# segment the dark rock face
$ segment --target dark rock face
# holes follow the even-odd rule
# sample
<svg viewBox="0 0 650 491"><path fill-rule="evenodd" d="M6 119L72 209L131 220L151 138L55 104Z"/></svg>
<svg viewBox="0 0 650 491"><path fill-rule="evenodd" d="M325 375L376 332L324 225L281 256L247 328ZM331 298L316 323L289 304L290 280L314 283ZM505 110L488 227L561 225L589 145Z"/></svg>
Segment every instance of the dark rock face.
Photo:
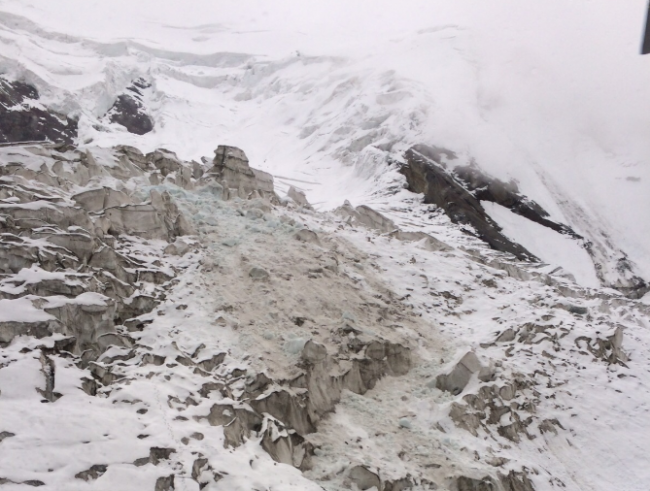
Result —
<svg viewBox="0 0 650 491"><path fill-rule="evenodd" d="M474 479L463 476L457 479L457 487L458 491L496 491L496 487L494 482L491 478L487 477L482 479Z"/></svg>
<svg viewBox="0 0 650 491"><path fill-rule="evenodd" d="M622 257L618 259L616 267L617 271L624 277L630 278L627 285L614 284L609 286L620 291L629 298L636 299L640 299L647 293L650 291L650 284L636 274L635 273L635 269L627 257ZM588 250L591 255L591 251L588 247Z"/></svg>
<svg viewBox="0 0 650 491"><path fill-rule="evenodd" d="M535 202L520 194L516 183L512 182L506 183L500 180L485 175L475 166L470 165L455 168L453 173L478 200L493 202L508 208L513 212L559 233L565 234L578 239L583 239L566 225L554 222L548 219L549 215L542 207Z"/></svg>
<svg viewBox="0 0 650 491"><path fill-rule="evenodd" d="M635 267L620 250L614 253L621 255L614 263L618 278L608 275L607 268L611 269L612 259L607 250L616 248L603 233L598 234L605 239L606 249L598 240L588 239L580 235L567 225L553 221L541 206L520 193L516 183L502 181L485 174L474 164L449 169L444 161L457 159L455 152L435 146L415 145L404 154L405 162L399 170L406 177L409 191L424 194L424 202L434 204L443 210L454 223L469 225L474 229L475 235L496 250L513 254L520 260L536 261L540 260L522 246L511 241L501 233L502 229L488 216L480 201L493 202L509 209L513 212L545 227L576 240L584 247L594 263L596 275L604 286L616 289L631 298L640 298L650 290L650 285L635 272Z"/></svg>
<svg viewBox="0 0 650 491"><path fill-rule="evenodd" d="M40 97L36 88L29 84L18 81L11 81L0 77L0 143L10 143L36 141L64 142L69 145L76 138L78 129L77 121L49 110L36 102Z"/></svg>
<svg viewBox="0 0 650 491"><path fill-rule="evenodd" d="M491 477L485 477L481 479L474 479L463 476L458 478L456 483L458 491L495 491L503 489L505 491L534 491L535 489L531 481L524 473L520 472L511 471L508 475L498 475L501 486Z"/></svg>
<svg viewBox="0 0 650 491"><path fill-rule="evenodd" d="M423 193L425 203L434 204L443 209L454 223L469 225L475 229L476 235L496 250L513 254L520 260L539 261L536 257L520 245L512 242L501 233L501 229L486 213L480 203L479 199L466 188L451 174L446 170L442 160L442 155L446 155L450 158L456 158L453 153L440 148L417 145L407 151L405 155L406 163L400 170L407 180L409 188L412 192Z"/></svg>
<svg viewBox="0 0 650 491"><path fill-rule="evenodd" d="M133 84L127 88L124 94L119 95L117 99L107 114L111 122L119 124L123 126L131 133L139 135L143 135L152 131L154 126L153 121L150 116L146 113L143 101L143 95L142 91L152 86L144 80L140 78L133 82Z"/></svg>
<svg viewBox="0 0 650 491"><path fill-rule="evenodd" d="M74 478L81 479L87 481L95 480L102 476L102 475L106 473L108 466L106 465L99 464L91 466L88 470L76 474Z"/></svg>

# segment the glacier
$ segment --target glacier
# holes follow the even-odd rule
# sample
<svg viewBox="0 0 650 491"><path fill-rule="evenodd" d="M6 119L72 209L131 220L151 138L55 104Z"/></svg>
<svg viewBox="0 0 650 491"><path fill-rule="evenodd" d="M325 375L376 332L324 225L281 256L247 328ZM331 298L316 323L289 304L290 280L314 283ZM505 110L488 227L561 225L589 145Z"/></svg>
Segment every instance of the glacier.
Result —
<svg viewBox="0 0 650 491"><path fill-rule="evenodd" d="M453 1L261 2L102 2L1 0L0 5L0 116L11 122L0 148L0 486L4 489L255 489L500 490L647 490L647 443L650 247L648 60L637 55L646 3L577 2ZM468 218L460 201L469 199L480 222ZM413 154L432 172L416 176Z"/></svg>

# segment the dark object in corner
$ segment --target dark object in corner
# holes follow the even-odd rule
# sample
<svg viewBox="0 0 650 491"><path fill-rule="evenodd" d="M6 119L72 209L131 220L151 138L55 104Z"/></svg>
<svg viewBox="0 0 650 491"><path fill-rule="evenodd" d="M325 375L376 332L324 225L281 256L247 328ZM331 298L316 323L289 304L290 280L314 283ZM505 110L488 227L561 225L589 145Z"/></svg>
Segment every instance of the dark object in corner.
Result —
<svg viewBox="0 0 650 491"><path fill-rule="evenodd" d="M648 12L647 16L644 36L642 44L641 55L650 54L650 3L648 6Z"/></svg>
<svg viewBox="0 0 650 491"><path fill-rule="evenodd" d="M36 88L28 83L17 81L12 81L0 76L0 143L12 143L40 141L63 142L70 145L77 136L78 127L77 121L68 117L49 110L37 102L40 97Z"/></svg>
<svg viewBox="0 0 650 491"><path fill-rule="evenodd" d="M134 81L132 85L128 87L125 92L119 96L111 108L108 113L109 119L112 123L117 123L123 126L131 133L139 135L143 135L152 131L154 126L151 118L145 111L144 107L142 90L152 86L141 78Z"/></svg>

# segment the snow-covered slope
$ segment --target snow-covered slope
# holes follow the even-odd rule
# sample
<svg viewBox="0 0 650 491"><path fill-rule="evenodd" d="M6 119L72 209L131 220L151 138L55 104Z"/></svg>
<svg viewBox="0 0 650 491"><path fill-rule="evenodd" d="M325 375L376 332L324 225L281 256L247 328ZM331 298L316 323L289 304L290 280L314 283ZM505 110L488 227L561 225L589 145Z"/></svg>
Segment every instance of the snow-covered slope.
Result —
<svg viewBox="0 0 650 491"><path fill-rule="evenodd" d="M650 278L650 255L647 244L650 203L643 187L648 178L648 63L636 55L644 2L544 2L522 8L518 2L503 0L479 7L472 2L408 2L405 6L387 2L330 2L307 6L288 0L274 3L273 9L261 2L247 1L232 5L195 1L189 9L179 2L84 4L75 1L30 3L8 0L1 2L2 70L10 76L33 81L51 107L80 117L80 140L102 145L131 143L147 151L163 146L194 160L209 153L217 141L245 147L255 165L276 175L281 192L289 182L299 183L316 206L330 208L340 205L342 196L362 204L401 179L385 167L387 159L398 159L413 143L443 145L502 180L518 180L522 193L541 204L555 220L568 224L603 251L600 267L609 271L615 285L617 260L627 254L639 277ZM154 131L141 137L127 133L105 115L119 95L139 77L153 85L144 102L155 123Z"/></svg>
<svg viewBox="0 0 650 491"><path fill-rule="evenodd" d="M11 114L24 124L16 134L61 140L67 145L15 144L0 123L0 203L0 488L194 490L199 489L420 489L509 491L647 489L649 314L645 280L650 279L649 106L650 61L636 56L645 2L494 0L316 2L243 0L236 2L0 0L0 116ZM236 148L211 154L220 143L244 148L254 172Z"/></svg>
<svg viewBox="0 0 650 491"><path fill-rule="evenodd" d="M647 411L648 305L611 291L583 288L546 267L516 261L450 225L445 217L394 209L394 217L416 216L410 226L400 226L367 207L346 206L323 214L290 200L279 201L269 190L263 173L248 173L241 151L220 149L211 166L181 161L165 150L143 155L132 148L65 150L33 144L0 149L1 300L0 431L0 485L11 490L35 485L46 489L277 489L413 489L525 491L607 489L645 490L647 480Z"/></svg>

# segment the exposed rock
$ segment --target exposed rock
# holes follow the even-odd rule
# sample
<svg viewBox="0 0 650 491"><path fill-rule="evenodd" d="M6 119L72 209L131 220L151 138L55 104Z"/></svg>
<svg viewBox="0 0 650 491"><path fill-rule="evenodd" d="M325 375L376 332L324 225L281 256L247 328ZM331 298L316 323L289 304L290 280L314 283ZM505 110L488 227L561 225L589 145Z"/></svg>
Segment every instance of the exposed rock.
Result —
<svg viewBox="0 0 650 491"><path fill-rule="evenodd" d="M505 330L496 338L496 342L501 342L505 343L509 342L514 341L516 335L515 332L512 328L509 328Z"/></svg>
<svg viewBox="0 0 650 491"><path fill-rule="evenodd" d="M226 356L226 353L220 353L215 355L208 359L197 362L197 366L208 372L212 371L217 367L222 364Z"/></svg>
<svg viewBox="0 0 650 491"><path fill-rule="evenodd" d="M4 431L0 432L0 444L4 439L9 438L16 436L15 434L7 431Z"/></svg>
<svg viewBox="0 0 650 491"><path fill-rule="evenodd" d="M97 346L103 335L115 332L113 321L116 309L115 302L98 294L94 295L82 294L77 302L66 302L61 304L53 303L44 307L45 311L57 318L64 328L64 334L75 337L77 349L81 351L96 349L103 351L102 347Z"/></svg>
<svg viewBox="0 0 650 491"><path fill-rule="evenodd" d="M560 303L556 305L556 306L565 310L573 314L579 315L583 315L588 313L588 309L586 307L567 303Z"/></svg>
<svg viewBox="0 0 650 491"><path fill-rule="evenodd" d="M485 414L470 412L468 406L456 403L452 403L449 415L450 417L458 427L464 429L469 432L474 436L478 435L477 431L481 424L481 417L485 418Z"/></svg>
<svg viewBox="0 0 650 491"><path fill-rule="evenodd" d="M49 189L62 191L56 196L40 192L39 199L65 211L46 215L38 227L33 221L39 213L3 217L0 245L24 251L16 260L7 255L7 273L44 276L38 283L11 280L0 279L10 301L30 294L30 305L55 317L40 327L44 336L57 332L57 337L43 342L41 363L45 384L39 387L45 400L55 402L55 368L67 376L87 371L75 386L65 377L56 389L94 402L106 400L133 413L143 428L133 441L140 450L149 436L154 446L128 472L168 474L172 470L195 480L178 486L208 487L227 473L214 471L220 460L205 451L214 435L222 431L227 452L251 455L250 467L257 473L260 456L249 453L258 442L274 460L304 470L321 470L331 456L327 432L327 419L343 396L371 413L384 388L369 393L383 377L407 375L413 362L410 347L427 346L429 339L417 337L429 326L374 276L375 264L353 275L365 277L361 286L345 274L348 265L357 263L364 255L328 232L318 247L298 243L295 222L277 223L270 202L253 191L248 200L215 204L216 225L201 226L199 238L179 239L181 210L200 210L204 200L222 199L199 185L195 194L182 191L198 184L189 164L162 150L146 155L125 147L110 153L95 152L96 166L110 156L111 175L134 175L134 180L117 189L91 187L89 192L70 196L79 189L72 181L59 181ZM469 353L446 375L445 384L462 391L473 374L478 374L478 390L451 403L451 421L475 434L491 425L491 437L501 445L525 433L530 422L514 413L532 409L516 379L484 385L495 373L482 367L473 353ZM368 467L367 452L374 451L363 439L349 441L353 462L367 462L330 477L361 489L400 491L413 487L435 490L438 482L463 470L450 467L438 456L426 462L415 448L396 449L400 471L390 464L390 481L381 481L378 469ZM295 290L305 285L298 271L317 271L320 279L332 296L323 295L322 310L312 309L309 296L285 304L284 284ZM398 240L417 241L430 250L444 250L448 246L425 234L395 230L379 213L362 209L360 216ZM386 431L402 433L401 443L421 442L415 417L393 413ZM150 236L133 232L143 225L117 211L150 205L157 230ZM222 234L239 234L238 226L256 228L254 240L237 250L222 248ZM150 193L150 204L142 202L143 190L120 192L146 182L153 173L170 193ZM196 308L196 291L213 287L227 293L206 311ZM88 224L88 230L68 229L46 221L52 218L64 224L72 220L67 208ZM170 432L157 433L143 427L160 411ZM458 306L462 300L463 285L446 292L430 291ZM94 466L76 475L81 480L98 479L107 466ZM254 264L272 267L273 281L254 283L250 280L270 278L268 270L247 276ZM223 340L195 325L198 321L229 332ZM550 420L534 421L545 434L562 426ZM159 478L156 485L159 489L173 489L174 475ZM196 258L189 275L175 280L174 274ZM69 155L68 172L88 163ZM222 425L219 431L198 432L197 425ZM10 202L32 203L33 196L26 192ZM269 225L277 226L280 234L257 233ZM474 466L485 469L489 457L482 455ZM182 259L169 255L183 254L196 247L197 253ZM289 251L285 257L268 257L284 247ZM157 304L169 293L169 302L155 312ZM167 291L180 283L183 295ZM226 346L240 334L242 345ZM532 329L520 344L534 341ZM53 363L54 356L65 356L64 363ZM307 243L316 234L303 230ZM164 446L182 444L178 452ZM518 486L525 481L519 477L510 480ZM421 378L417 373L405 386ZM341 274L331 274L341 263ZM285 342L296 341L288 351Z"/></svg>
<svg viewBox="0 0 650 491"><path fill-rule="evenodd" d="M290 186L287 195L290 198L297 204L306 208L312 208L306 197L305 193L296 189L292 186Z"/></svg>
<svg viewBox="0 0 650 491"><path fill-rule="evenodd" d="M407 179L408 186L410 191L424 194L424 202L434 204L446 212L454 223L470 225L479 237L490 245L495 250L510 253L523 260L536 261L536 257L520 245L512 242L501 233L501 228L488 216L477 198L449 173L445 170L441 155L446 155L451 158L455 158L453 152L435 147L429 147L425 145L416 145L405 153L406 164L399 170Z"/></svg>
<svg viewBox="0 0 650 491"><path fill-rule="evenodd" d="M100 477L107 471L108 467L107 465L92 465L88 470L80 472L75 475L75 478L80 479L86 481L96 480Z"/></svg>
<svg viewBox="0 0 650 491"><path fill-rule="evenodd" d="M122 125L131 133L139 135L143 135L152 131L154 127L153 119L147 113L143 102L144 98L143 91L151 87L151 84L140 78L134 81L132 85L128 87L124 93L119 95L107 114L109 121Z"/></svg>
<svg viewBox="0 0 650 491"><path fill-rule="evenodd" d="M381 233L386 233L396 231L397 227L394 222L366 205L362 205L355 208L351 205L349 201L345 201L344 205L338 208L334 211L336 214L345 218L352 224L377 230Z"/></svg>
<svg viewBox="0 0 650 491"><path fill-rule="evenodd" d="M267 420L261 443L262 446L276 462L287 464L303 470L307 469L310 458L310 445L305 446L305 440L294 431L289 431L282 427L276 422L271 420Z"/></svg>
<svg viewBox="0 0 650 491"><path fill-rule="evenodd" d="M398 479L391 481L385 481L383 487L383 491L404 491L411 488L415 485L412 480L408 478L401 478L403 479Z"/></svg>
<svg viewBox="0 0 650 491"><path fill-rule="evenodd" d="M132 200L126 193L106 187L97 189L89 190L73 196L72 199L80 206L89 212L99 212L108 208L120 207L120 206L133 204Z"/></svg>
<svg viewBox="0 0 650 491"><path fill-rule="evenodd" d="M25 335L32 336L40 339L51 335L52 333L60 330L60 324L51 321L35 322L20 322L8 321L6 322L0 322L0 346L8 344L17 336Z"/></svg>
<svg viewBox="0 0 650 491"><path fill-rule="evenodd" d="M175 491L174 480L174 474L166 477L162 477L158 478L156 482L154 491Z"/></svg>
<svg viewBox="0 0 650 491"><path fill-rule="evenodd" d="M67 230L71 227L79 227L87 231L93 230L92 221L85 211L70 207L58 206L42 200L36 200L29 204L12 206L11 208L3 207L2 211L13 220L14 226L21 229L32 230L36 228L55 225L62 230ZM38 213L34 212L38 209Z"/></svg>
<svg viewBox="0 0 650 491"><path fill-rule="evenodd" d="M45 380L45 389L37 388L36 389L44 398L47 402L55 402L62 396L60 393L54 392L56 372L55 371L55 365L52 359L47 356L45 352L41 350L40 362L42 367L41 372L43 373Z"/></svg>
<svg viewBox="0 0 650 491"><path fill-rule="evenodd" d="M161 239L171 242L181 235L189 235L194 232L185 218L180 212L168 192L159 193L151 190L151 204L129 205L107 209L104 214L105 219L103 223L104 232L115 235L124 234L133 235L148 239Z"/></svg>
<svg viewBox="0 0 650 491"><path fill-rule="evenodd" d="M249 277L255 281L263 281L268 280L270 276L268 272L264 269L259 267L252 267L249 271Z"/></svg>
<svg viewBox="0 0 650 491"><path fill-rule="evenodd" d="M535 257L519 244L512 242L501 233L501 228L487 215L480 201L494 202L521 216L561 234L576 240L588 253L594 263L596 274L603 285L619 290L630 298L640 298L650 289L650 285L638 274L636 266L612 242L607 235L601 231L590 233L588 239L578 234L569 226L552 220L547 212L538 204L521 194L515 182L507 183L487 175L474 164L454 167L450 170L445 162L457 158L453 151L433 146L417 145L405 152L406 164L399 170L406 177L409 190L424 194L424 202L435 204L447 214L454 223L471 226L475 234L496 250L513 254L520 260L537 261ZM580 225L582 218L578 213L576 226ZM583 219L583 229L589 226Z"/></svg>
<svg viewBox="0 0 650 491"><path fill-rule="evenodd" d="M304 347L301 355L304 360L308 362L313 364L318 363L324 361L327 357L327 350L324 346L309 340Z"/></svg>
<svg viewBox="0 0 650 491"><path fill-rule="evenodd" d="M314 232L308 229L303 229L295 233L294 237L298 240L302 242L319 244L319 240L318 235Z"/></svg>
<svg viewBox="0 0 650 491"><path fill-rule="evenodd" d="M448 251L452 249L450 246L428 234L421 232L406 232L398 230L389 234L392 237L404 242L421 242L424 248L425 249L431 251Z"/></svg>
<svg viewBox="0 0 650 491"><path fill-rule="evenodd" d="M460 394L468 384L473 374L481 371L482 367L474 352L468 352L456 365L449 374L441 374L436 377L436 386L438 389L450 392L455 395Z"/></svg>
<svg viewBox="0 0 650 491"><path fill-rule="evenodd" d="M544 434L545 433L552 433L556 435L558 434L557 427L564 429L560 422L555 418L551 419L547 419L542 421L538 426L540 433Z"/></svg>
<svg viewBox="0 0 650 491"><path fill-rule="evenodd" d="M20 482L17 482L6 478L0 477L0 485L9 484L19 484L26 485L34 487L38 487L43 486L46 484L42 481L38 480L28 480Z"/></svg>
<svg viewBox="0 0 650 491"><path fill-rule="evenodd" d="M50 110L38 102L40 97L36 88L28 83L17 81L12 81L0 76L0 143L9 142L25 142L40 141L63 142L70 145L77 136L78 126L76 120Z"/></svg>
<svg viewBox="0 0 650 491"><path fill-rule="evenodd" d="M145 159L149 167L158 170L150 175L150 181L154 184L168 183L176 185L185 189L193 189L195 184L193 177L197 172L196 168L182 162L175 153L164 149L158 149L153 152L146 154ZM202 167L200 170L199 177L202 175Z"/></svg>
<svg viewBox="0 0 650 491"><path fill-rule="evenodd" d="M150 463L154 465L158 465L161 460L170 460L171 454L176 452L176 449L171 448L151 447L150 450L149 456L147 457L137 459L133 464L139 467Z"/></svg>
<svg viewBox="0 0 650 491"><path fill-rule="evenodd" d="M177 238L174 243L168 245L163 251L167 254L181 256L185 255L186 253L190 251L190 245L186 242Z"/></svg>
<svg viewBox="0 0 650 491"><path fill-rule="evenodd" d="M216 178L228 192L229 196L237 196L243 199L247 199L255 195L269 199L277 199L274 191L273 178L270 174L250 167L248 159L245 154L240 148L221 145L215 151L215 157L213 161L213 167L208 171L207 176Z"/></svg>
<svg viewBox="0 0 650 491"><path fill-rule="evenodd" d="M535 202L520 194L517 184L513 181L506 183L498 179L489 176L484 173L475 165L454 167L453 173L479 201L493 202L509 209L513 212L559 233L578 239L583 239L566 225L549 220L550 215L539 205Z"/></svg>
<svg viewBox="0 0 650 491"><path fill-rule="evenodd" d="M149 458L150 462L154 465L158 465L161 460L169 460L172 453L174 453L177 451L175 449L171 448L151 447L150 450L150 454Z"/></svg>
<svg viewBox="0 0 650 491"><path fill-rule="evenodd" d="M428 234L419 231L415 232L399 230L393 221L389 219L380 213L365 205L354 208L347 200L344 205L334 210L334 213L346 219L348 223L373 229L405 242L421 242L425 250L434 251L447 251L452 249L448 245Z"/></svg>
<svg viewBox="0 0 650 491"><path fill-rule="evenodd" d="M499 478L504 488L504 491L536 491L532 483L525 473L521 472L511 471L506 475L500 475Z"/></svg>
<svg viewBox="0 0 650 491"><path fill-rule="evenodd" d="M282 422L290 428L294 429L301 435L305 435L315 432L316 428L307 408L308 401L308 397L293 394L287 390L277 390L264 397L258 398L250 403L253 408L260 414L267 413Z"/></svg>
<svg viewBox="0 0 650 491"><path fill-rule="evenodd" d="M378 491L381 490L381 482L379 476L363 466L359 465L351 468L348 473L348 477L352 483L356 485L359 490L363 491L375 487Z"/></svg>
<svg viewBox="0 0 650 491"><path fill-rule="evenodd" d="M475 479L463 476L457 479L456 484L458 491L498 491L497 485L493 479L489 477L487 477L480 479Z"/></svg>
<svg viewBox="0 0 650 491"><path fill-rule="evenodd" d="M211 409L207 419L211 426L224 426L224 432L225 438L224 447L236 447L242 444L246 438L250 437L252 431L261 429L262 419L259 415L244 408L236 408L231 405L226 405L214 404Z"/></svg>
<svg viewBox="0 0 650 491"><path fill-rule="evenodd" d="M80 183L89 183L92 176L116 176L122 179L141 176L143 170L156 167L136 150L123 146L111 153L87 150L83 153L68 150L65 156L49 146L31 146L23 148L18 154L28 163L32 153L44 162L37 177L19 160L0 167L4 174L16 177L25 172L26 178L43 182L49 191L28 188L11 180L2 182L0 192L17 198L18 203L3 207L0 213L0 227L3 232L0 242L0 268L4 274L19 274L10 294L0 292L0 298L15 299L28 295L32 295L31 305L44 312L41 320L26 322L7 321L0 324L0 343L5 345L21 334L42 338L58 332L73 340L66 352L76 356L83 355L82 366L91 361L111 346L130 347L133 340L116 332L115 325L152 310L160 299L153 291L173 277L172 269L150 265L143 267L140 259L129 258L115 250L121 239L114 237L122 233L172 241L179 236L193 231L169 194L152 192L150 205L138 205L136 200L122 191L108 187L96 188L71 196L64 194ZM176 241L176 252L185 252L189 245L184 241ZM143 295L137 288L153 283L154 289ZM97 376L103 383L111 383L111 373ZM86 384L83 389L90 394L96 393L97 387ZM54 400L55 392L44 390L45 400ZM28 282L19 279L22 274L39 278ZM66 167L58 165L65 160Z"/></svg>
<svg viewBox="0 0 650 491"><path fill-rule="evenodd" d="M25 480L27 481L23 481L21 484L30 486L34 487L38 487L46 485L45 484L43 481L39 480Z"/></svg>
<svg viewBox="0 0 650 491"><path fill-rule="evenodd" d="M618 326L613 334L605 339L582 336L576 338L575 342L576 346L581 347L584 341L587 349L597 358L605 361L610 364L620 364L624 365L628 360L627 354L622 350L623 336L624 332L622 327Z"/></svg>

